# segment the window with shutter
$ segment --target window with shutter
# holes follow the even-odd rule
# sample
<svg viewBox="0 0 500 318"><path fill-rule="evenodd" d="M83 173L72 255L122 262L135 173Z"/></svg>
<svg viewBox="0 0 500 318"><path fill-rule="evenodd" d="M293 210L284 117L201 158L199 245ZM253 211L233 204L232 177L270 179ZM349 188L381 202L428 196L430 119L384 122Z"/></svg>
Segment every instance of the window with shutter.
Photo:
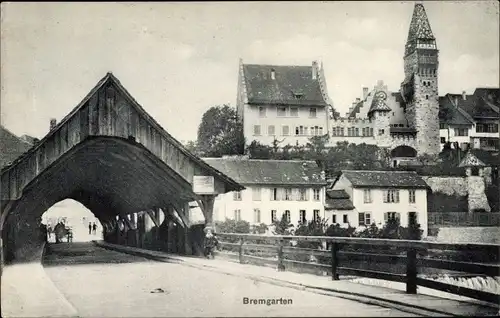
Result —
<svg viewBox="0 0 500 318"><path fill-rule="evenodd" d="M254 209L254 223L260 223L261 221L260 209Z"/></svg>
<svg viewBox="0 0 500 318"><path fill-rule="evenodd" d="M358 214L359 226L364 226L365 224L365 213L360 213Z"/></svg>
<svg viewBox="0 0 500 318"><path fill-rule="evenodd" d="M343 223L348 223L348 216L349 215L345 214L343 216Z"/></svg>
<svg viewBox="0 0 500 318"><path fill-rule="evenodd" d="M416 225L417 223L418 225L418 216L417 212L411 211L413 212L408 212L408 225L412 224L411 223L411 220L414 219Z"/></svg>
<svg viewBox="0 0 500 318"><path fill-rule="evenodd" d="M306 223L306 211L304 210L300 210L300 212L299 221L303 223Z"/></svg>
<svg viewBox="0 0 500 318"><path fill-rule="evenodd" d="M275 210L271 210L271 222L273 223L277 221L277 211Z"/></svg>
<svg viewBox="0 0 500 318"><path fill-rule="evenodd" d="M334 213L332 216L332 222L333 224L337 224L336 217L336 216Z"/></svg>

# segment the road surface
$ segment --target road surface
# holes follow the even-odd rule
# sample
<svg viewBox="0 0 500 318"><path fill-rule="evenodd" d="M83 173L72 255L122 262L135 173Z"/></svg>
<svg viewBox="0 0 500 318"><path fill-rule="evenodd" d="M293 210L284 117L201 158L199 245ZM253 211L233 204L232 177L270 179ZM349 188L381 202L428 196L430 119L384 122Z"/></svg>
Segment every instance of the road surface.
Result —
<svg viewBox="0 0 500 318"><path fill-rule="evenodd" d="M52 246L52 253L46 256L44 263L45 271L56 286L76 310L79 317L158 317L203 316L251 316L255 317L274 316L397 316L416 316L397 310L364 304L349 300L259 282L249 279L198 269L184 265L151 261L143 258L95 247L92 243L64 243Z"/></svg>

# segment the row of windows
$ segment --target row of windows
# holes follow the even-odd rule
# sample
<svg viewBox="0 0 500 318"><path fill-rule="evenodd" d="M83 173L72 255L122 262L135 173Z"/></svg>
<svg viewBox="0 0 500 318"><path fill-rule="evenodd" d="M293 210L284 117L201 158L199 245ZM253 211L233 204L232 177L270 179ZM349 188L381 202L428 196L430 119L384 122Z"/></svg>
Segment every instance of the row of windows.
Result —
<svg viewBox="0 0 500 318"><path fill-rule="evenodd" d="M368 226L372 224L371 212L359 212L358 215L358 226ZM390 220L396 220L394 219L400 220L400 212L385 212L384 215L384 223L386 223ZM410 219L414 219L416 224L418 221L417 212L408 212L408 225L411 223ZM342 219L342 223L346 224L350 223L349 222L348 214L344 214ZM335 213L332 217L332 223L334 224L338 223Z"/></svg>
<svg viewBox="0 0 500 318"><path fill-rule="evenodd" d="M345 136L345 131L344 127L333 127L332 132L332 136ZM347 136L360 136L360 132L359 128L352 127L348 127L347 132ZM373 128L367 127L361 129L362 135L363 137L368 136L373 136Z"/></svg>
<svg viewBox="0 0 500 318"><path fill-rule="evenodd" d="M278 106L277 108L276 106L277 117L299 117L299 108L297 107ZM267 108L264 106L259 106L259 117L263 118L266 117L267 113ZM310 107L309 110L309 118L316 118L317 116L317 108L315 107Z"/></svg>
<svg viewBox="0 0 500 318"><path fill-rule="evenodd" d="M391 189L387 190L384 190L383 195L383 202L386 203L399 203L399 190ZM365 189L363 193L364 195L364 203L370 203L374 202L372 200L371 189ZM414 190L409 190L409 203L415 203L416 201L416 191Z"/></svg>
<svg viewBox="0 0 500 318"><path fill-rule="evenodd" d="M497 124L476 124L476 132L481 133L498 133L499 129L499 125Z"/></svg>
<svg viewBox="0 0 500 318"><path fill-rule="evenodd" d="M271 188L271 192L270 201L309 201L309 194L308 189L302 188ZM252 188L252 199L255 201L261 201L261 188ZM320 189L313 189L313 201L320 201ZM233 197L234 201L241 201L242 199L241 191L233 191Z"/></svg>
<svg viewBox="0 0 500 318"><path fill-rule="evenodd" d="M498 124L476 124L476 132L479 133L498 133ZM468 128L454 128L455 137L456 136L468 136ZM440 123L440 129L446 129L446 125L444 123Z"/></svg>
<svg viewBox="0 0 500 318"><path fill-rule="evenodd" d="M261 209L253 209L253 223L262 223L261 213ZM306 210L299 210L299 216L298 223L307 223L307 214ZM291 222L291 215L290 210L285 210L280 217L285 219L289 222ZM234 212L234 221L242 221L241 214L241 210L237 208ZM320 221L320 210L313 210L313 221ZM277 216L277 210L271 210L271 222L275 222L279 220Z"/></svg>
<svg viewBox="0 0 500 318"><path fill-rule="evenodd" d="M307 221L307 215L306 210L300 210L299 213L299 218L298 222L301 223L306 223ZM285 210L280 218L284 219L283 218L287 220L287 222L291 222L290 210ZM277 210L271 210L271 220L273 223L280 220L277 216ZM313 220L315 221L319 221L320 219L320 210L313 210Z"/></svg>
<svg viewBox="0 0 500 318"><path fill-rule="evenodd" d="M319 136L323 135L323 127L319 126L313 126L309 127L305 126L295 126L295 136ZM253 133L256 137L262 135L261 125L253 125ZM267 128L267 133L270 137L276 135L276 130L274 125L269 125ZM289 125L282 126L281 135L286 136L290 135L290 127Z"/></svg>

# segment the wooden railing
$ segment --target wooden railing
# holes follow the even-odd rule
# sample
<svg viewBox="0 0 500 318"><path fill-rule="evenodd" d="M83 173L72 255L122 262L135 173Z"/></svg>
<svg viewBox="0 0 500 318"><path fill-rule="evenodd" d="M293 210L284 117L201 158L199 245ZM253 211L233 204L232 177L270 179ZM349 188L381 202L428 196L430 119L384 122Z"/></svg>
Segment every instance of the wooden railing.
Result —
<svg viewBox="0 0 500 318"><path fill-rule="evenodd" d="M500 213L496 212L432 212L428 214L428 222L431 227L441 226L445 227L450 226L464 227L471 226L500 226Z"/></svg>
<svg viewBox="0 0 500 318"><path fill-rule="evenodd" d="M231 234L219 233L221 251L217 254L237 258L240 263L249 262L276 266L278 271L283 271L288 268L311 268L324 272L328 272L333 280L338 280L340 275L353 275L406 283L406 293L415 294L419 285L425 287L497 304L500 302L500 295L492 292L459 286L430 279L424 274L460 273L467 275L500 277L500 245L490 244L454 244L407 240L332 237L322 236L269 236L249 234ZM292 246L292 242L296 245L316 245L316 248L301 248ZM308 258L317 258L313 262Z"/></svg>

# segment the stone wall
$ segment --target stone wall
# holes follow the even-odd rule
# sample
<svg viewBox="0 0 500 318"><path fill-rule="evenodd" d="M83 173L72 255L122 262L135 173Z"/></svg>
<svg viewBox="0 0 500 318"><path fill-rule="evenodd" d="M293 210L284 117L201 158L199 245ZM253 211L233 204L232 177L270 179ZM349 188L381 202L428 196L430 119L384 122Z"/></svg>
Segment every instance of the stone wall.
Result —
<svg viewBox="0 0 500 318"><path fill-rule="evenodd" d="M463 243L485 243L500 244L500 227L448 227L444 228L440 228L436 240L440 242Z"/></svg>
<svg viewBox="0 0 500 318"><path fill-rule="evenodd" d="M484 178L479 176L461 177L453 177L421 176L432 189L432 194L428 194L428 212L460 212L471 211L475 209L483 209L489 213L491 210L485 191L485 182ZM462 202L467 199L467 207L462 207L463 204L455 205L454 202Z"/></svg>
<svg viewBox="0 0 500 318"><path fill-rule="evenodd" d="M469 207L469 211L473 211L477 209L484 209L486 212L490 212L491 210L485 191L485 181L483 177L479 176L469 176L467 178L468 200Z"/></svg>
<svg viewBox="0 0 500 318"><path fill-rule="evenodd" d="M423 180L430 186L433 192L439 192L448 195L453 196L451 195L465 196L468 194L467 187L467 183L466 178L462 177L448 177L422 176Z"/></svg>

